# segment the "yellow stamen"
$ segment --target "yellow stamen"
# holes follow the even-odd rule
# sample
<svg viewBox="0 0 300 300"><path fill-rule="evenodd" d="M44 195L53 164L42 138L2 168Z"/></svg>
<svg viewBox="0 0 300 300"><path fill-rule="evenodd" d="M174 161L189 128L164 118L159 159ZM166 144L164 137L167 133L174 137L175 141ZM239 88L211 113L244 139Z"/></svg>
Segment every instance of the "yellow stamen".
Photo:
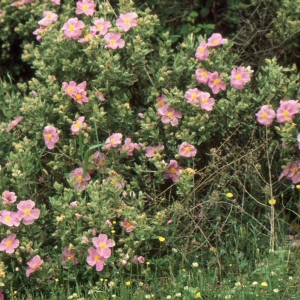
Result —
<svg viewBox="0 0 300 300"><path fill-rule="evenodd" d="M236 75L236 80L241 80L241 75L239 74Z"/></svg>

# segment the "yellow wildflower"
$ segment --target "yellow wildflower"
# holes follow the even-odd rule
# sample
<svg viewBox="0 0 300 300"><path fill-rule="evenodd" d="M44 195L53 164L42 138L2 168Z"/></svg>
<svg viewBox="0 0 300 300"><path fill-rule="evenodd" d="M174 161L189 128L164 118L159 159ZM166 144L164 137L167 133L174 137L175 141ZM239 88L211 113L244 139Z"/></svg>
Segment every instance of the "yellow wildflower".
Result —
<svg viewBox="0 0 300 300"><path fill-rule="evenodd" d="M268 201L270 205L275 205L276 204L276 200L274 198L272 199L271 199Z"/></svg>

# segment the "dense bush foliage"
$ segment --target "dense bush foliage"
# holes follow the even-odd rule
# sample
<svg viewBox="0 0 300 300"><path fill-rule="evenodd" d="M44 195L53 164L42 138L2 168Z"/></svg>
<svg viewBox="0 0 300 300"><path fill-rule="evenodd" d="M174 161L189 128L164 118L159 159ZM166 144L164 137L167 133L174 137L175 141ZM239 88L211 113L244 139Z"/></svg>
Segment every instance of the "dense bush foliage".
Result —
<svg viewBox="0 0 300 300"><path fill-rule="evenodd" d="M17 297L15 291L30 298L40 294L50 298L49 282L60 288L65 281L68 290L82 292L78 282L93 293L104 290L103 299L124 293L131 287L139 300L161 289L160 297L186 293L186 299L201 298L200 290L209 299L236 294L242 299L248 294L261 292L265 298L283 295L285 287L279 279L294 272L285 256L292 243L286 241L290 219L297 218L299 165L298 161L298 100L299 76L295 67L281 67L274 58L266 60L257 75L236 55L233 42L217 33L205 35L190 33L175 47L168 31L160 30L159 18L146 7L137 8L132 1L122 0L114 7L107 1L64 1L59 5L53 1L36 0L15 7L5 2L2 16L22 14L23 22L19 18L18 31L22 33L22 60L34 69L34 76L28 81L12 85L7 76L2 77L0 92L0 188L2 195L0 216L1 286L5 294ZM240 281L249 283L255 280L254 269L260 278L266 278L258 289L254 283L244 295ZM201 285L186 274L186 270L203 278ZM279 277L270 278L269 264ZM211 286L223 285L223 289L217 292ZM297 251L289 259L296 263ZM165 285L177 279L181 284ZM31 41L33 30L38 41ZM297 292L291 287L290 295Z"/></svg>

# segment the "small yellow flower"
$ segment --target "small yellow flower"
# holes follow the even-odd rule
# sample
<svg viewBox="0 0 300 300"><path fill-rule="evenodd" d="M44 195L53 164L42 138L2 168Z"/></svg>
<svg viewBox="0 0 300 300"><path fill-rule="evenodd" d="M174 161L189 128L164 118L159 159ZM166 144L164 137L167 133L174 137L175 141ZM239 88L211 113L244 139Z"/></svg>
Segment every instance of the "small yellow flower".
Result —
<svg viewBox="0 0 300 300"><path fill-rule="evenodd" d="M111 233L114 234L115 232L115 230L111 230Z"/></svg>
<svg viewBox="0 0 300 300"><path fill-rule="evenodd" d="M274 293L278 293L279 291L279 289L274 289L273 291Z"/></svg>
<svg viewBox="0 0 300 300"><path fill-rule="evenodd" d="M158 238L160 242L164 242L165 240L165 238L160 236L159 238Z"/></svg>
<svg viewBox="0 0 300 300"><path fill-rule="evenodd" d="M263 282L262 281L261 286L266 287L268 286L268 283L267 282Z"/></svg>
<svg viewBox="0 0 300 300"><path fill-rule="evenodd" d="M226 195L228 198L232 198L234 196L231 192L227 192L229 193L226 193Z"/></svg>
<svg viewBox="0 0 300 300"><path fill-rule="evenodd" d="M191 168L186 168L185 171L186 173L192 175L196 173L196 170L195 170Z"/></svg>
<svg viewBox="0 0 300 300"><path fill-rule="evenodd" d="M56 277L55 282L58 282L60 280L57 278Z"/></svg>
<svg viewBox="0 0 300 300"><path fill-rule="evenodd" d="M17 293L17 291L14 291L15 296Z"/></svg>
<svg viewBox="0 0 300 300"><path fill-rule="evenodd" d="M150 264L149 260L148 262L146 262L147 265L151 265Z"/></svg>
<svg viewBox="0 0 300 300"><path fill-rule="evenodd" d="M275 205L276 204L276 200L274 198L272 199L271 199L268 201L270 205Z"/></svg>
<svg viewBox="0 0 300 300"><path fill-rule="evenodd" d="M186 269L183 268L182 271L185 272L186 272Z"/></svg>
<svg viewBox="0 0 300 300"><path fill-rule="evenodd" d="M116 224L116 221L111 222L114 224Z"/></svg>
<svg viewBox="0 0 300 300"><path fill-rule="evenodd" d="M300 189L300 184L297 184L296 187L298 189Z"/></svg>
<svg viewBox="0 0 300 300"><path fill-rule="evenodd" d="M201 294L202 293L198 292L195 294L195 298L201 298Z"/></svg>
<svg viewBox="0 0 300 300"><path fill-rule="evenodd" d="M129 281L128 280L125 284L128 286L130 286L131 282Z"/></svg>

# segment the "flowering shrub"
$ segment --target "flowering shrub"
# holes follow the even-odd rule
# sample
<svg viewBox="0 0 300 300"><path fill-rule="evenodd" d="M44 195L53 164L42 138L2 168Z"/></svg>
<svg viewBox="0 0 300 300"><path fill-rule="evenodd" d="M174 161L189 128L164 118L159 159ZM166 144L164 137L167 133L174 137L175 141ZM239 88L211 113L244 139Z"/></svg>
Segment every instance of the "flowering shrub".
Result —
<svg viewBox="0 0 300 300"><path fill-rule="evenodd" d="M209 232L213 218L229 208L223 203L235 204L225 193L234 186L238 196L240 184L239 178L233 176L231 168L244 159L245 143L251 138L254 142L246 150L260 157L261 145L266 129L274 144L279 143L279 135L285 143L296 142L297 135L289 135L296 129L292 122L298 118L299 103L295 99L298 88L298 78L294 69L283 69L270 59L263 70L255 78L250 67L236 65L237 57L232 51L232 43L216 32L210 37L190 35L174 50L167 33L155 41L154 32L160 21L148 10L137 10L130 1L120 0L119 11L114 11L108 2L83 1L66 1L59 7L48 1L41 5L35 1L15 9L36 9L31 24L46 27L39 31L38 45L26 44L23 59L35 69L35 76L28 83L18 84L18 91L10 90L4 82L2 91L7 91L6 102L10 109L3 108L4 121L0 123L1 180L2 202L0 235L3 239L0 245L0 256L10 274L18 267L21 280L28 285L35 280L42 287L73 272L74 280L84 274L94 281L101 277L109 277L132 270L144 277L148 270L144 262L160 263L163 277L171 248L180 249L189 259L199 251L199 245L207 247L218 243L215 238L207 237L202 228ZM3 285L19 286L8 278L3 278ZM278 128L271 128L279 102L277 114ZM254 169L258 166L250 160L242 164ZM235 140L234 147L226 144L234 134ZM276 165L273 172L277 177L280 172L280 165ZM177 260L181 252L174 251L172 259ZM265 195L258 192L258 201L264 201ZM193 220L196 229L186 227ZM247 204L251 212L255 204ZM203 255L210 260L211 253ZM288 171L283 176L292 177ZM234 153L227 148L236 148ZM235 201L241 201L237 195Z"/></svg>

